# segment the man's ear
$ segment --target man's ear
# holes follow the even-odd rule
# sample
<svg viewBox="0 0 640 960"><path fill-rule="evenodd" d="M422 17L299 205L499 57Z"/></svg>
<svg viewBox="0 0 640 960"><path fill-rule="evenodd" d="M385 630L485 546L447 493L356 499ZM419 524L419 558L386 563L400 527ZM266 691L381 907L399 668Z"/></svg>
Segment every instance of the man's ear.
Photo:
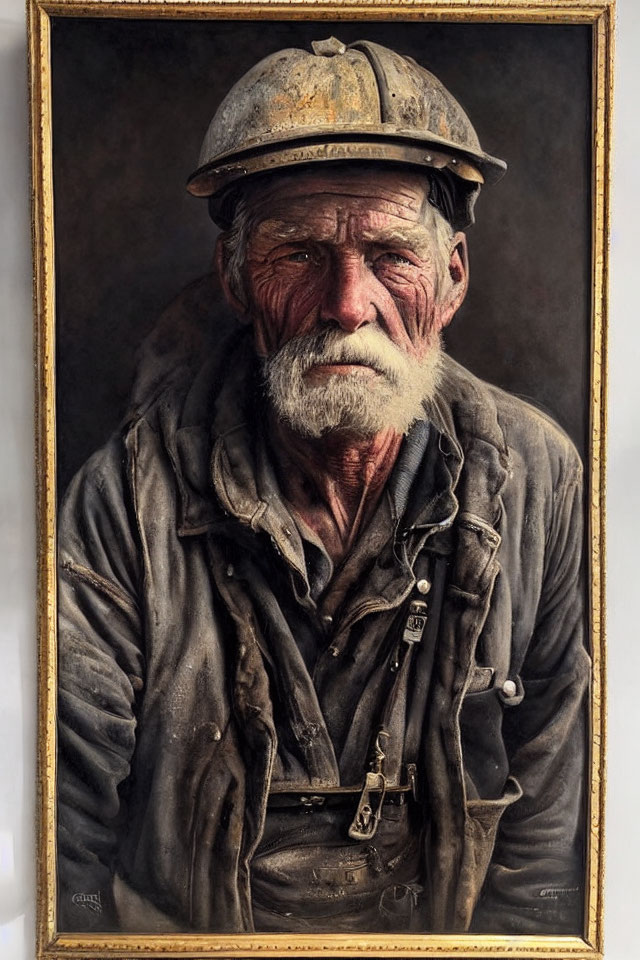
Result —
<svg viewBox="0 0 640 960"><path fill-rule="evenodd" d="M245 318L247 314L247 305L242 302L230 286L227 273L224 240L224 235L222 232L217 238L215 250L214 259L219 279L226 301L234 312L241 318Z"/></svg>
<svg viewBox="0 0 640 960"><path fill-rule="evenodd" d="M469 281L469 270L468 249L465 233L457 232L452 239L452 250L448 267L448 279L441 317L441 328L448 325L461 305L466 295Z"/></svg>

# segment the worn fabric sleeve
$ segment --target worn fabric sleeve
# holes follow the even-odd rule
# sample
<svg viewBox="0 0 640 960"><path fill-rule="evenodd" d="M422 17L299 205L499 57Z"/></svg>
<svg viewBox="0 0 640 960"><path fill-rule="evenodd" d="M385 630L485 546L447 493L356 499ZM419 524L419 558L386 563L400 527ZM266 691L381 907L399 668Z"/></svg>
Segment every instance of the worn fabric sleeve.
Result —
<svg viewBox="0 0 640 960"><path fill-rule="evenodd" d="M119 787L127 777L135 740L135 697L142 684L143 661L140 614L137 601L139 576L135 519L128 495L126 456L119 438L91 458L72 483L61 511L59 524L58 665L58 929L71 931L112 929L116 924L113 914L112 883L118 822L122 815Z"/></svg>
<svg viewBox="0 0 640 960"><path fill-rule="evenodd" d="M484 889L474 915L472 929L481 932L578 934L581 928L584 881L584 786L586 775L586 691L591 669L584 643L584 596L582 474L578 459L573 459L556 491L553 517L546 543L544 577L535 630L520 672L523 698L516 706L505 701L503 731L510 760L510 770L522 786L523 797L504 814Z"/></svg>

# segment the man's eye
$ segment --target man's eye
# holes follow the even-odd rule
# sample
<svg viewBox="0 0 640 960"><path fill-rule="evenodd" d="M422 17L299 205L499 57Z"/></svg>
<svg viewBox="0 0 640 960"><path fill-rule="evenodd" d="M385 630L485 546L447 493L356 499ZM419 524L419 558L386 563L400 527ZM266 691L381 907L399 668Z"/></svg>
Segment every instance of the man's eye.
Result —
<svg viewBox="0 0 640 960"><path fill-rule="evenodd" d="M413 262L408 258L398 253L389 251L377 258L376 262L381 264L402 265L413 265Z"/></svg>
<svg viewBox="0 0 640 960"><path fill-rule="evenodd" d="M296 251L286 256L286 260L290 262L300 263L304 263L311 262L313 258L310 252L302 250L300 251Z"/></svg>

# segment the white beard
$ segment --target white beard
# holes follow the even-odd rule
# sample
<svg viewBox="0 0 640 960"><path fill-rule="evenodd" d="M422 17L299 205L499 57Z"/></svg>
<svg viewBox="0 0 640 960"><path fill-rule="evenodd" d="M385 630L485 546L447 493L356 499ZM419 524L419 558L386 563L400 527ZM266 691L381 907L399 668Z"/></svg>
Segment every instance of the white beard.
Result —
<svg viewBox="0 0 640 960"><path fill-rule="evenodd" d="M433 397L438 386L441 352L440 338L436 338L422 358L413 357L394 344L380 328L368 325L350 334L337 330L293 338L264 362L264 378L268 396L278 417L303 436L317 438L330 431L338 430L365 437L390 428L404 435L414 422L424 417L424 403ZM375 368L378 375L373 377L357 372L328 376L324 383L310 383L305 376L316 364L359 363Z"/></svg>

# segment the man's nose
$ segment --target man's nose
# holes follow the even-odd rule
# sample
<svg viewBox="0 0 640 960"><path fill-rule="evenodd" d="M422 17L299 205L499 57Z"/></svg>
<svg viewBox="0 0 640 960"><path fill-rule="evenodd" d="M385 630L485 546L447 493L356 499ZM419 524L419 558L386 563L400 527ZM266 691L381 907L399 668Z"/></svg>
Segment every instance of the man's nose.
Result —
<svg viewBox="0 0 640 960"><path fill-rule="evenodd" d="M353 332L363 325L375 321L377 317L377 310L374 303L374 292L375 279L363 259L358 257L338 258L334 262L326 280L326 289L321 311L321 320L327 323L337 323L345 332Z"/></svg>

